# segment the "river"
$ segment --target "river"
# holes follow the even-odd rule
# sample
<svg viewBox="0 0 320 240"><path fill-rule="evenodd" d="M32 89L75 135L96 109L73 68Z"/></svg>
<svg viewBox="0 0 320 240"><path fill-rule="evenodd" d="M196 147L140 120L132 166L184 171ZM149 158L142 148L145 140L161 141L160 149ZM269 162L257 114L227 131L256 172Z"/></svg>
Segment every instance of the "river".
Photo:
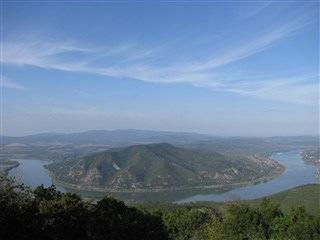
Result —
<svg viewBox="0 0 320 240"><path fill-rule="evenodd" d="M218 193L213 191L205 194L191 194L187 197L177 197L174 201L181 203L199 201L224 201L234 199L239 199L243 200L248 199L253 199L266 196L298 186L306 184L320 183L315 174L317 168L315 167L304 163L300 155L300 151L297 150L289 152L277 153L272 154L271 158L278 161L286 167L286 169L283 174L270 181L253 185L243 187L239 187L226 192ZM17 160L20 164L18 168L13 169L9 172L9 176L13 176L18 180L32 187L42 184L45 186L49 186L52 184L52 180L47 170L42 166L49 162L38 160ZM64 189L58 186L59 190L64 191ZM174 195L171 191L171 196Z"/></svg>
<svg viewBox="0 0 320 240"><path fill-rule="evenodd" d="M283 174L267 182L257 184L243 187L236 188L230 191L222 193L207 194L203 195L199 194L177 201L180 203L186 202L203 201L223 201L235 199L247 200L252 199L258 198L266 196L292 188L297 186L314 183L320 183L316 176L316 166L308 165L304 163L301 157L301 152L297 150L289 152L277 153L272 154L271 158L277 161L286 167L286 168Z"/></svg>
<svg viewBox="0 0 320 240"><path fill-rule="evenodd" d="M22 159L15 160L19 162L19 166L9 171L8 176L13 177L19 182L21 182L33 188L37 186L42 184L46 187L50 187L53 183L52 178L51 178L48 170L44 168L44 165L48 164L50 162L46 161L29 159L28 160ZM61 187L57 186L58 191L63 191L65 190Z"/></svg>

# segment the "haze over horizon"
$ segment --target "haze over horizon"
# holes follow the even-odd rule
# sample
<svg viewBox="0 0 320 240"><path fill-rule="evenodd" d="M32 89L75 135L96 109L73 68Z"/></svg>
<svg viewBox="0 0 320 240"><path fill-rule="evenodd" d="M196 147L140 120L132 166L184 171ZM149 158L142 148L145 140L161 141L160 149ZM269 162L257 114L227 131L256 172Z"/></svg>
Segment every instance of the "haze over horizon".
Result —
<svg viewBox="0 0 320 240"><path fill-rule="evenodd" d="M265 1L236 4L229 3L189 2L119 2L78 2L2 2L2 47L1 68L2 110L1 115L2 135L12 136L48 132L80 132L92 129L136 129L203 133L224 136L274 136L319 135L319 3L298 1L282 2Z"/></svg>
<svg viewBox="0 0 320 240"><path fill-rule="evenodd" d="M156 130L148 129L150 130L140 129L86 129L88 130L76 131L72 131L66 132L62 131L34 132L29 134L17 135L0 135L0 136L5 137L22 137L36 135L43 135L58 134L56 135L65 134L77 134L93 132L115 132L120 131L124 132L128 131L147 132L155 132L173 134L192 134L207 135L213 137L221 138L228 137L236 137L234 138L241 137L245 138L247 137L249 138L262 137L260 138L267 137L265 138L272 137L315 137L319 136L319 133L312 134L294 135L219 135L210 133L202 132L198 132L176 131Z"/></svg>

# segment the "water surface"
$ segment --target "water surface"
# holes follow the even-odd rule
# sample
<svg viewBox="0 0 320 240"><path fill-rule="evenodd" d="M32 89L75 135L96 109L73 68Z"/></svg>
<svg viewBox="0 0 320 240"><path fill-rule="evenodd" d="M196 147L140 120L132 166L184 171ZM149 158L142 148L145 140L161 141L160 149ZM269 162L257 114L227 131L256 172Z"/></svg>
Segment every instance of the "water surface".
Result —
<svg viewBox="0 0 320 240"><path fill-rule="evenodd" d="M296 150L288 152L280 153L276 153L272 154L271 158L277 161L286 167L286 168L283 174L276 178L267 182L257 184L243 187L236 188L230 191L222 193L204 194L199 194L186 198L182 199L178 201L180 203L198 201L223 201L235 199L247 200L252 199L258 198L266 196L298 186L307 184L316 183L320 183L316 176L316 166L308 165L304 163L301 157L301 151Z"/></svg>
<svg viewBox="0 0 320 240"><path fill-rule="evenodd" d="M20 164L18 167L13 169L9 171L8 176L14 177L17 181L21 182L33 188L34 188L42 184L46 187L48 187L52 185L53 184L52 179L50 176L49 171L44 168L44 165L48 164L50 162L39 160L33 160L17 159L17 160ZM58 190L63 191L63 188L59 187L57 187Z"/></svg>

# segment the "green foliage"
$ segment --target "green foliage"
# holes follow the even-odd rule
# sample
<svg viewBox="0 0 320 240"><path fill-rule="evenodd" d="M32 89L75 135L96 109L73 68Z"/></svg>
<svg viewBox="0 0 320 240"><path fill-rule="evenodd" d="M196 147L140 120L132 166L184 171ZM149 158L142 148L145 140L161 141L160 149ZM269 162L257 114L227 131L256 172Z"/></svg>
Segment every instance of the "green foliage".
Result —
<svg viewBox="0 0 320 240"><path fill-rule="evenodd" d="M267 239L265 231L266 227L266 224L262 215L257 209L253 209L246 205L230 204L227 208L225 213L223 217L214 219L214 221L208 225L207 229L208 233L208 239L226 239L230 240L237 239L242 240L253 239L258 240Z"/></svg>
<svg viewBox="0 0 320 240"><path fill-rule="evenodd" d="M167 213L163 215L163 220L168 229L169 233L171 239L182 240L187 240L198 235L204 225L210 221L216 213L208 209L199 209L181 208L174 211Z"/></svg>
<svg viewBox="0 0 320 240"><path fill-rule="evenodd" d="M107 236L111 239L130 239L134 240L147 239L154 239L156 240L167 239L167 234L160 217L157 217L147 213L142 214L140 211L135 208L129 208L123 203L111 198L104 198L95 205L94 204L92 213L94 217L90 225L90 231L92 239L103 239Z"/></svg>
<svg viewBox="0 0 320 240"><path fill-rule="evenodd" d="M296 207L292 208L289 214L281 218L276 218L272 224L272 228L273 232L270 239L275 240L287 239L294 240L303 240L320 239L320 220L319 216L315 217L308 215L303 207Z"/></svg>
<svg viewBox="0 0 320 240"><path fill-rule="evenodd" d="M115 240L130 239L134 240L153 239L157 240L168 239L168 235L160 217L148 213L144 213L135 208L128 207L123 203L112 198L106 197L95 204L82 201L77 195L69 193L59 193L53 186L48 188L41 186L37 187L33 192L22 185L14 185L14 182L1 177L0 186L0 239L13 240L27 239L38 240L46 239L51 240L98 240L106 239Z"/></svg>
<svg viewBox="0 0 320 240"><path fill-rule="evenodd" d="M272 200L273 203L279 206L281 210L285 213L290 213L292 207L300 205L305 207L307 212L312 215L320 215L320 204L319 200L320 192L320 184L310 184L306 185L297 187L278 193L268 196L268 198ZM253 207L259 207L264 198L259 199L243 201Z"/></svg>
<svg viewBox="0 0 320 240"><path fill-rule="evenodd" d="M289 214L285 215L282 213L278 206L274 205L268 200L265 199L259 208L251 208L247 205L241 204L230 204L227 208L225 213L222 218L216 218L207 225L203 239L214 240L268 240L315 240L320 239L320 232L319 217L308 215L303 207L299 207L293 208Z"/></svg>
<svg viewBox="0 0 320 240"><path fill-rule="evenodd" d="M5 179L4 177L0 177L0 239L32 239L33 237L36 239L40 239L41 233L37 226L39 225L40 219L33 217L38 214L37 207L33 204L32 197L32 192L27 188L23 185L19 185L15 184L12 180Z"/></svg>
<svg viewBox="0 0 320 240"><path fill-rule="evenodd" d="M50 236L50 239L87 239L87 224L90 222L88 218L89 214L89 211L86 206L77 195L71 194L69 193L63 194L56 192L53 187L46 189L42 187L39 192L39 186L35 191L35 201L37 204L42 228L45 233Z"/></svg>
<svg viewBox="0 0 320 240"><path fill-rule="evenodd" d="M163 204L139 206L139 208L129 207L123 203L110 197L106 197L95 203L85 202L75 194L58 192L54 186L47 188L40 186L33 191L23 185L19 185L10 180L0 177L0 239L13 240L75 240L150 240L239 240L320 240L320 216L312 216L302 207L296 206L287 213L281 211L279 204L273 204L270 199L263 199L258 207L251 207L250 205L237 202L230 203L225 206L223 211L218 212L212 207L199 206L195 205L190 206Z"/></svg>

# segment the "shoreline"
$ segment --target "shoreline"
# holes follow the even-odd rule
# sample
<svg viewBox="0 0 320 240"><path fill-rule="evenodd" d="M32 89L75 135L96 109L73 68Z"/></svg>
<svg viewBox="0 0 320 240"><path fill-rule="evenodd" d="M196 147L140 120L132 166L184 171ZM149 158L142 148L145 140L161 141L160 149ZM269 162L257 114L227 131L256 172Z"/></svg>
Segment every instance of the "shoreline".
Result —
<svg viewBox="0 0 320 240"><path fill-rule="evenodd" d="M17 161L9 160L5 160L7 161L1 161L0 164L0 174L4 174L2 175L7 176L9 172L10 171L15 168L19 167L20 163Z"/></svg>
<svg viewBox="0 0 320 240"><path fill-rule="evenodd" d="M164 188L152 188L148 189L144 188L138 189L122 189L120 190L104 188L92 187L85 187L74 184L69 183L59 180L49 171L49 174L52 179L52 182L56 185L63 188L71 190L82 191L96 193L147 193L168 192L181 191L185 190L202 189L211 189L222 190L222 192L228 191L237 187L249 186L254 185L271 180L278 177L284 173L286 169L286 167L280 164L280 169L278 169L271 175L265 176L249 181L241 182L237 183L223 184L208 185L188 186L184 186Z"/></svg>

